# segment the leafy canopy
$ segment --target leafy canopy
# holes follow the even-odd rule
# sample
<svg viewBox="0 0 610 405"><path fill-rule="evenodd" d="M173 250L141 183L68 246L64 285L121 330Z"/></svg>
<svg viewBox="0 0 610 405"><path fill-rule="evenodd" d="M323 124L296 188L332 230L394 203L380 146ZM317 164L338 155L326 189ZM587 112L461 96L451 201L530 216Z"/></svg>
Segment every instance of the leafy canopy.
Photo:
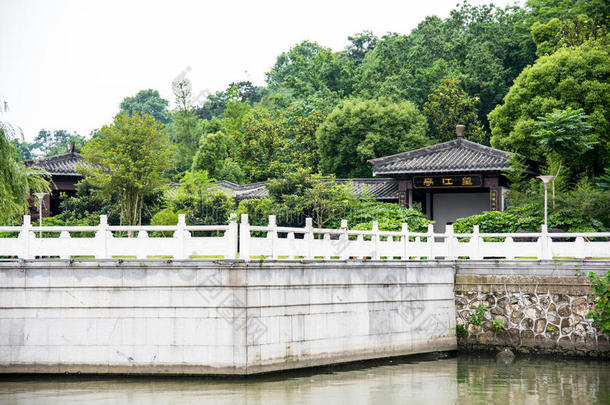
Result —
<svg viewBox="0 0 610 405"><path fill-rule="evenodd" d="M135 96L124 98L120 105L120 113L134 114L135 113L142 115L147 114L153 117L157 121L167 126L170 120L168 107L169 103L167 100L162 98L157 90L148 89L139 91Z"/></svg>
<svg viewBox="0 0 610 405"><path fill-rule="evenodd" d="M162 124L158 123L153 117L146 115L121 113L116 116L113 123L102 127L99 132L99 136L88 142L84 149L83 153L87 166L82 169L89 182L94 186L102 189L109 193L114 192L118 193L121 209L121 223L129 225L135 225L140 224L144 197L153 193L163 186L167 180L166 173L171 168L173 149L169 142L168 136Z"/></svg>
<svg viewBox="0 0 610 405"><path fill-rule="evenodd" d="M577 160L573 159L566 163L573 173L585 173L589 176L599 175L610 162L610 118L610 49L593 42L574 48L563 48L551 55L539 58L534 65L524 69L504 99L504 103L496 107L489 116L492 133L491 142L492 146L505 150L519 153L531 159L545 162L548 151L535 135L539 129L538 118L554 110L581 109L588 115L588 123L591 127L587 143L594 147L584 153Z"/></svg>
<svg viewBox="0 0 610 405"><path fill-rule="evenodd" d="M430 143L430 139L425 136L428 127L426 119L412 103L406 101L394 103L388 99L367 100L353 99L344 102L342 106L334 110L320 126L317 131L317 140L320 156L320 167L324 173L332 173L340 177L368 177L371 173L367 160L378 157L398 153L425 146Z"/></svg>
<svg viewBox="0 0 610 405"><path fill-rule="evenodd" d="M474 142L482 143L486 141L486 135L477 115L477 105L480 100L476 97L469 97L461 87L461 82L459 79L452 78L448 79L443 79L438 87L429 96L423 108L423 112L427 115L433 125L434 133L434 137L442 141L448 141L455 138L455 125L462 124L466 126L466 130L465 134L466 138Z"/></svg>

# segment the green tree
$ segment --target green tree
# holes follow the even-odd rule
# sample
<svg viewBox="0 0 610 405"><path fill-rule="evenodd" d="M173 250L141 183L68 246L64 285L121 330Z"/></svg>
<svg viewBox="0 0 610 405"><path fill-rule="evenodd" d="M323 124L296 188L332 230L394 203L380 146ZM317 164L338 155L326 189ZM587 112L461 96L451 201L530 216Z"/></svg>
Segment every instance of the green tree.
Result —
<svg viewBox="0 0 610 405"><path fill-rule="evenodd" d="M587 132L592 128L587 122L587 116L582 109L574 110L568 107L564 110L555 109L551 112L539 117L537 122L538 130L532 135L538 139L544 153L548 154L549 164L549 169L554 177L552 181L552 192L553 200L555 197L555 179L558 177L563 166L568 159L576 159L585 152L593 147L588 141Z"/></svg>
<svg viewBox="0 0 610 405"><path fill-rule="evenodd" d="M597 188L601 190L610 190L610 168L605 168L604 173L604 174L594 179L594 182Z"/></svg>
<svg viewBox="0 0 610 405"><path fill-rule="evenodd" d="M599 40L608 46L609 38L606 26L602 21L600 17L590 17L583 15L579 15L568 19L561 19L553 18L548 23L535 22L531 28L532 36L537 48L536 53L539 56L549 55L555 52L562 47L570 47L579 46L589 41Z"/></svg>
<svg viewBox="0 0 610 405"><path fill-rule="evenodd" d="M353 62L348 58L342 58L334 53L329 49L321 46L315 42L305 41L278 56L275 64L267 74L267 82L271 90L282 88L289 89L296 98L300 98L315 94L316 92L326 90L344 96L350 95L352 91Z"/></svg>
<svg viewBox="0 0 610 405"><path fill-rule="evenodd" d="M34 156L51 156L66 153L69 145L74 142L74 152L81 152L86 141L84 137L75 133L71 133L66 130L59 130L51 131L42 129L31 144L29 144L29 148Z"/></svg>
<svg viewBox="0 0 610 405"><path fill-rule="evenodd" d="M572 0L526 0L526 7L529 11L528 20L532 26L535 22L545 23L554 18L571 18L579 15L598 16L605 22L610 14L610 6L608 2L604 0L580 0L576 1Z"/></svg>
<svg viewBox="0 0 610 405"><path fill-rule="evenodd" d="M195 111L200 118L209 120L215 117L222 117L228 102L234 94L236 99L243 103L247 103L251 106L260 101L268 92L267 88L253 85L250 81L232 82L225 91L220 91L209 95L201 107L195 107Z"/></svg>
<svg viewBox="0 0 610 405"><path fill-rule="evenodd" d="M466 130L465 134L466 138L475 142L482 143L486 141L485 133L481 124L478 119L476 106L479 101L478 97L469 97L461 87L461 80L453 78L450 78L442 80L440 85L428 97L428 101L424 104L423 111L428 117L433 126L435 137L441 141L447 141L455 138L455 125L462 124L466 126Z"/></svg>
<svg viewBox="0 0 610 405"><path fill-rule="evenodd" d="M340 107L334 110L320 126L317 132L317 138L320 156L320 166L325 173L335 174L340 177L369 177L371 173L367 160L374 158L397 153L425 146L430 143L430 139L426 137L427 125L426 119L411 102L394 103L387 99L369 100L354 99L347 101Z"/></svg>
<svg viewBox="0 0 610 405"><path fill-rule="evenodd" d="M160 97L158 90L148 89L139 91L135 96L124 98L120 105L120 112L123 113L132 114L137 113L141 115L147 114L151 116L159 122L165 125L169 123L170 119L168 107L169 103L168 101Z"/></svg>
<svg viewBox="0 0 610 405"><path fill-rule="evenodd" d="M232 199L225 193L212 185L206 171L186 171L180 180L178 189L173 197L169 200L168 205L169 211L164 211L163 215L167 217L172 217L171 213L185 213L188 224L224 224L228 223L230 214L234 211L234 204Z"/></svg>
<svg viewBox="0 0 610 405"><path fill-rule="evenodd" d="M25 167L20 159L18 151L8 139L5 134L4 128L0 127L0 200L2 203L2 210L0 210L0 224L7 225L17 220L22 215L28 213L29 209L28 199L31 193L42 192L49 193L50 189L48 178L48 174L43 170L35 167Z"/></svg>
<svg viewBox="0 0 610 405"><path fill-rule="evenodd" d="M323 176L318 173L312 174L309 169L299 168L293 171L288 172L282 177L268 181L266 185L269 196L254 200L244 200L240 202L237 213L247 213L252 224L262 225L267 223L269 214L276 215L278 224L282 226L304 226L306 217L311 217L315 227L325 227L330 226L337 227L341 219L345 218L348 209L357 202L357 196L353 193L349 184L338 184L332 176Z"/></svg>
<svg viewBox="0 0 610 405"><path fill-rule="evenodd" d="M121 223L127 225L141 225L142 210L145 197L154 193L164 185L167 179L165 173L171 168L173 149L163 125L157 122L153 117L146 115L121 113L116 116L114 122L101 128L97 137L88 142L84 149L83 154L88 166L81 169L92 185L109 193L117 192L121 210Z"/></svg>
<svg viewBox="0 0 610 405"><path fill-rule="evenodd" d="M257 109L246 116L243 122L243 135L236 144L236 160L245 172L249 181L258 181L280 177L294 165L289 156L288 150L289 146L287 142L286 131L282 121L268 111L261 109Z"/></svg>
<svg viewBox="0 0 610 405"><path fill-rule="evenodd" d="M177 157L176 166L178 171L182 171L191 167L193 158L198 149L198 142L203 132L202 120L198 118L196 113L191 103L191 85L187 78L173 83L173 87L176 100L176 108L171 114L171 131L173 140L177 147Z"/></svg>
<svg viewBox="0 0 610 405"><path fill-rule="evenodd" d="M349 183L337 184L332 177L325 180L318 175L315 180L311 188L307 189L304 194L304 198L301 205L303 209L311 215L314 226L320 228L327 227L334 222L344 219L349 208L358 197L353 192Z"/></svg>
<svg viewBox="0 0 610 405"><path fill-rule="evenodd" d="M374 49L379 39L370 31L366 30L361 32L357 33L352 36L348 36L348 39L350 42L346 49L348 57L351 59L356 66L360 65L364 59L366 55Z"/></svg>
<svg viewBox="0 0 610 405"><path fill-rule="evenodd" d="M464 89L469 95L479 98L479 120L487 128L487 114L501 101L515 78L524 67L533 62L535 49L530 36L529 25L526 21L527 14L524 9L514 6L502 9L492 5L472 6L463 2L444 20L437 17L427 17L408 35L388 34L377 43L373 51L366 55L356 75L355 85L360 96L367 98L384 97L409 100L421 107L443 78L456 77L463 81Z"/></svg>
<svg viewBox="0 0 610 405"><path fill-rule="evenodd" d="M608 48L594 43L588 43L576 48L563 48L552 55L539 58L534 65L525 69L519 76L504 99L503 105L498 105L489 116L492 132L491 145L500 149L515 152L534 160L545 161L546 155L543 147L534 135L538 129L537 118L557 109L582 109L589 117L588 122L591 126L589 143L595 145L592 149L583 154L581 158L566 163L570 173L585 173L592 177L602 173L603 169L610 164L610 139L607 135L610 131L610 100L607 96L610 92L610 52Z"/></svg>
<svg viewBox="0 0 610 405"><path fill-rule="evenodd" d="M195 155L191 169L193 171L205 170L213 178L220 180L227 180L238 184L244 181L245 174L239 165L231 159L232 152L235 148L233 140L223 132L220 131L215 133L207 134L202 135L199 142L199 148Z"/></svg>

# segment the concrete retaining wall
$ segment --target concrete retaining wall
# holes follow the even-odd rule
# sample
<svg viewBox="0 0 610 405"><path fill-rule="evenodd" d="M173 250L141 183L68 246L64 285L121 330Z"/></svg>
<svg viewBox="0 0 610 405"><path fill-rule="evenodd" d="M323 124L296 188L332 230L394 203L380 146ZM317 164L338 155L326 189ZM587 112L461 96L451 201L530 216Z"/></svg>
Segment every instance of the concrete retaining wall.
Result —
<svg viewBox="0 0 610 405"><path fill-rule="evenodd" d="M603 357L610 357L610 346L608 337L598 331L592 321L586 318L591 309L594 300L587 275L591 270L601 276L610 267L608 261L535 261L517 262L484 262L458 263L455 290L456 296L457 324L465 327L468 337L458 339L461 348L465 350L491 350L496 351L508 346L521 353L537 353ZM472 318L480 304L485 310L479 326ZM495 318L501 329L492 323Z"/></svg>
<svg viewBox="0 0 610 405"><path fill-rule="evenodd" d="M0 373L51 373L76 372L90 373L243 374L247 374L406 354L456 349L453 284L455 272L452 262L351 261L246 263L239 261L58 261L0 261Z"/></svg>

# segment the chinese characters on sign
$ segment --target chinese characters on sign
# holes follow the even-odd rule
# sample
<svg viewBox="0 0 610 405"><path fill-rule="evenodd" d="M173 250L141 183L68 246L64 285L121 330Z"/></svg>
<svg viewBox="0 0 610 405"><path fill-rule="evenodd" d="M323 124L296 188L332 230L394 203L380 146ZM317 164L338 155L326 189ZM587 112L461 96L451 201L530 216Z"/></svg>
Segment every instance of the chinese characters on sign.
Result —
<svg viewBox="0 0 610 405"><path fill-rule="evenodd" d="M449 187L453 188L468 187L482 187L482 175L447 175L445 176L415 176L413 179L413 184L415 188L445 188Z"/></svg>
<svg viewBox="0 0 610 405"><path fill-rule="evenodd" d="M493 211L498 211L498 191L496 188L492 188L490 191L490 210Z"/></svg>
<svg viewBox="0 0 610 405"><path fill-rule="evenodd" d="M399 205L406 207L407 205L407 195L406 191L400 191L398 196L399 198Z"/></svg>

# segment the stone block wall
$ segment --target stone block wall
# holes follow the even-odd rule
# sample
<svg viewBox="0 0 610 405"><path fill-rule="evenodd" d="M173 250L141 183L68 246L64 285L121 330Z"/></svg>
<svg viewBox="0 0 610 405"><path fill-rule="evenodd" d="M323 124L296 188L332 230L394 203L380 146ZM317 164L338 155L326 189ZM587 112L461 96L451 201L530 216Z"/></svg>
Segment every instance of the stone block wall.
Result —
<svg viewBox="0 0 610 405"><path fill-rule="evenodd" d="M554 272L562 275L535 274L535 266L530 271L519 274L497 274L493 271L487 271L483 274L456 274L455 293L456 297L457 325L463 325L469 335L458 339L460 348L468 350L500 350L504 347L509 347L521 353L556 353L579 356L610 357L610 346L608 337L597 330L592 321L585 316L590 312L594 298L586 274L572 269L571 276L562 271ZM481 304L485 310L479 326L471 321L471 317L476 315L476 309ZM493 322L494 318L503 326L499 329Z"/></svg>
<svg viewBox="0 0 610 405"><path fill-rule="evenodd" d="M97 373L241 375L419 353L456 350L453 263L436 261L271 261L251 262L224 260L37 260L33 261L0 261L0 373Z"/></svg>

